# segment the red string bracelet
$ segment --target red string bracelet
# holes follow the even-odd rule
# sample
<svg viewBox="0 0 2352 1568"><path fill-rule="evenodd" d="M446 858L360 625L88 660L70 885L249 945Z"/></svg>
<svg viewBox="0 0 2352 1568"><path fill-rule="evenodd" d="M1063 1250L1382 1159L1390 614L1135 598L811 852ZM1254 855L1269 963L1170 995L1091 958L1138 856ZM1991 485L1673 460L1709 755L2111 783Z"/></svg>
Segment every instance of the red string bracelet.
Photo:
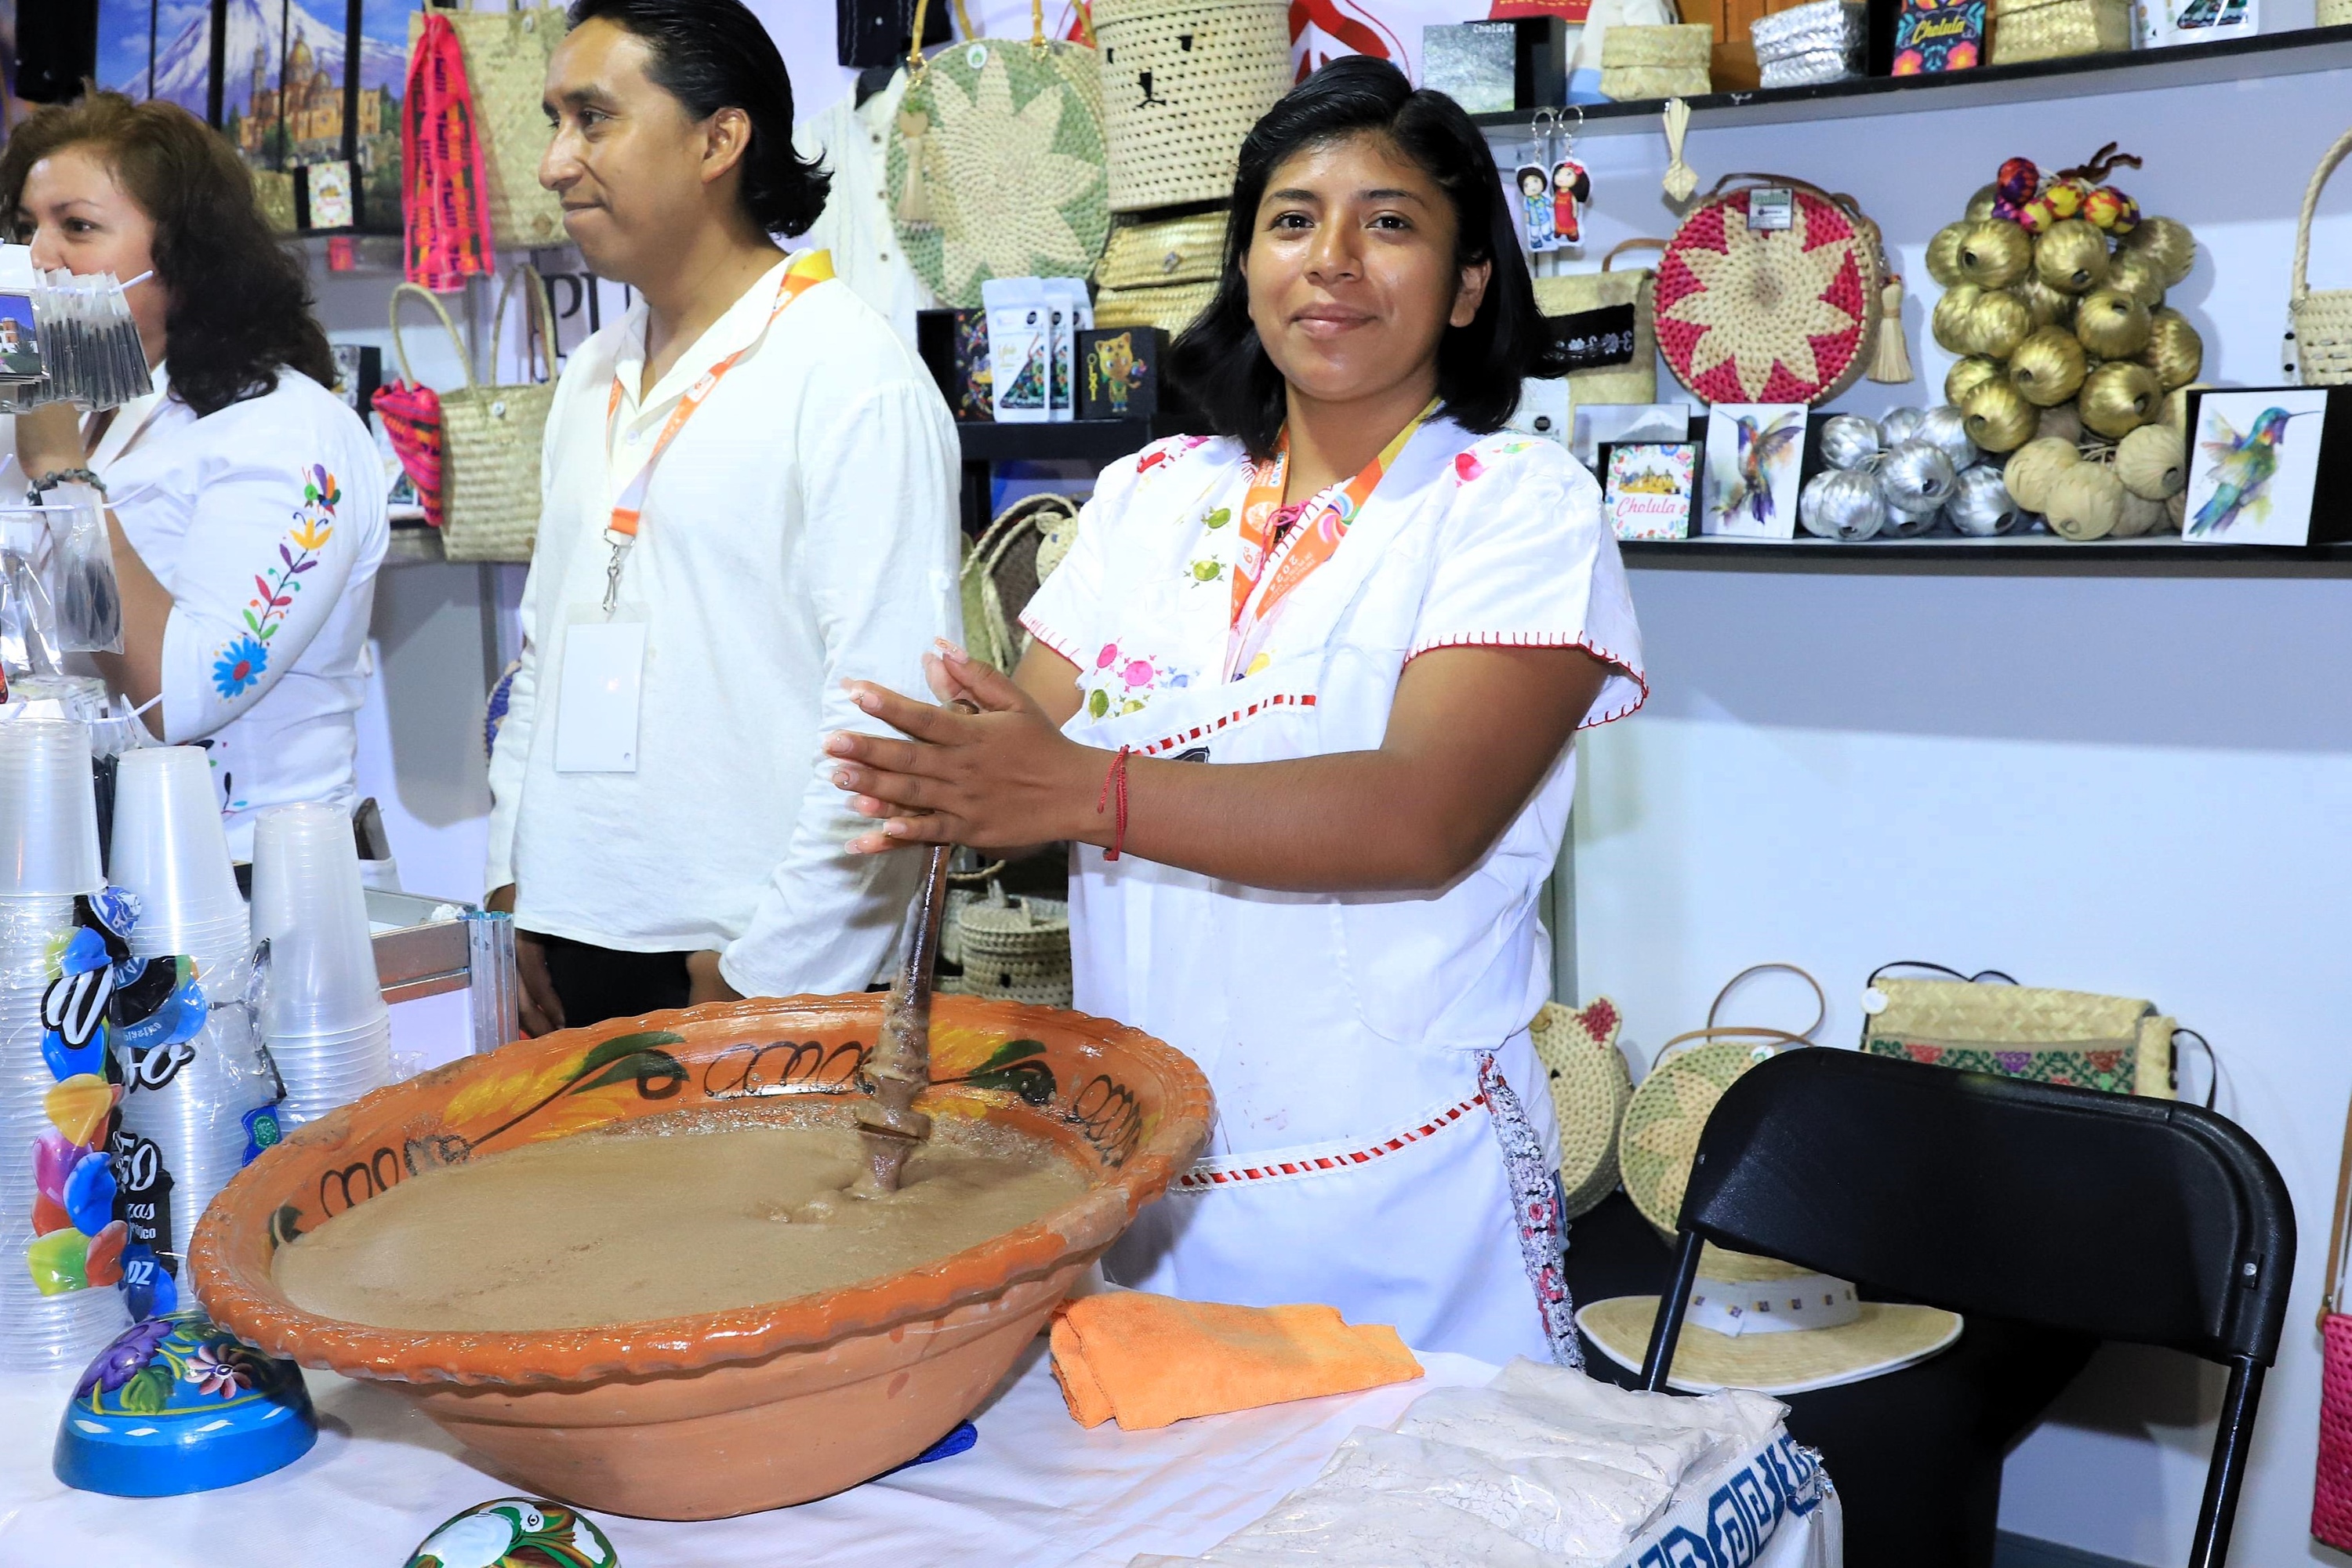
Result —
<svg viewBox="0 0 2352 1568"><path fill-rule="evenodd" d="M1129 747L1122 745L1108 768L1097 803L1097 815L1103 813L1116 793L1116 811L1113 843L1103 856L1106 861L1116 861L1120 858L1128 816L1127 763Z"/></svg>

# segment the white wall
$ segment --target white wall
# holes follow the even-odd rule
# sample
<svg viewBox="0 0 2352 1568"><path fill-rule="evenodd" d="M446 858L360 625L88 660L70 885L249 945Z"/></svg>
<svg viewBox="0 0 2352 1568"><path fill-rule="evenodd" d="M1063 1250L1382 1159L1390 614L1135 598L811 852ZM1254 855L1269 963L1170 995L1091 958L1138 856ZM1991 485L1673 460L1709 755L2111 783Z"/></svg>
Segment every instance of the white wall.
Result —
<svg viewBox="0 0 2352 1568"><path fill-rule="evenodd" d="M1578 835L1579 965L1585 990L1620 999L1637 1053L1698 1022L1716 986L1746 963L1783 957L1806 964L1832 990L1829 1040L1854 1037L1860 983L1874 964L1903 956L2009 969L2032 981L2149 996L2210 1037L2223 1056L2221 1106L2265 1144L2293 1186L2305 1238L2282 1363L2267 1389L2234 1560L2255 1564L2347 1561L2306 1540L2319 1367L2312 1323L2340 1121L2352 1080L2343 952L2352 910L2352 582L2341 575L1790 573L1644 568L1634 574L1656 694L1647 713L1590 736ZM2147 209L2189 221L2202 241L2197 270L2174 298L2207 336L2209 378L2256 385L2275 380L2294 211L2315 158L2352 118L2352 71L2294 79L1692 136L1686 154L1706 183L1732 169L1778 170L1855 194L1884 227L1914 286L1907 331L1923 379L1909 389L1859 385L1843 404L1867 411L1929 398L1949 360L1925 339L1924 243L2011 153L2063 167L2116 138L2148 161L2123 181ZM2219 1382L2161 1352L2109 1352L2009 1467L2003 1527L2144 1563L2179 1562L2194 1519ZM481 653L474 570L439 566L385 574L375 626L383 678L362 719L362 786L382 799L409 886L468 898L479 891ZM1662 139L1651 132L1581 142L1597 181L1589 256L1632 234L1671 234ZM777 34L807 114L848 88L833 58L831 7L808 0L751 0ZM2316 282L2352 287L2352 174L2331 195L2314 254ZM326 314L340 336L380 331L383 283L331 283ZM1412 48L1421 22L1483 16L1484 0L1371 0ZM982 32L1025 33L1021 0L976 0ZM403 1040L444 1054L462 1018L446 1008ZM1794 1000L1759 989L1751 1005L1776 1019Z"/></svg>

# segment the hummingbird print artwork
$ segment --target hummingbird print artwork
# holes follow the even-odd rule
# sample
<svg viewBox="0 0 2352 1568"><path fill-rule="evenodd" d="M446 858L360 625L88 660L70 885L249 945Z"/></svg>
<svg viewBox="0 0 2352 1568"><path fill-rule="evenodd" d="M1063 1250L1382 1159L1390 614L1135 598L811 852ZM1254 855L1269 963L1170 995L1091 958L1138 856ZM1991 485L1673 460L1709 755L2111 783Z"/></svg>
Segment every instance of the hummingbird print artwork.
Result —
<svg viewBox="0 0 2352 1568"><path fill-rule="evenodd" d="M2189 518L2185 531L2189 537L2205 537L2225 532L2241 521L2260 524L2270 512L2272 484L2280 468L2279 453L2287 437L2290 420L2298 416L2274 405L2263 408L2242 436L2221 411L2213 410L2205 422L2206 437L2200 443L2210 464L2213 490Z"/></svg>
<svg viewBox="0 0 2352 1568"><path fill-rule="evenodd" d="M540 1500L508 1498L478 1505L444 1524L422 1543L409 1560L408 1568L617 1568L618 1559L609 1541L593 1523L570 1508Z"/></svg>
<svg viewBox="0 0 2352 1568"><path fill-rule="evenodd" d="M1730 469L1718 485L1717 512L1726 522L1736 521L1744 509L1754 526L1769 529L1776 512L1772 482L1777 472L1792 458L1804 425L1801 412L1784 413L1768 419L1753 415L1736 416L1737 448Z"/></svg>

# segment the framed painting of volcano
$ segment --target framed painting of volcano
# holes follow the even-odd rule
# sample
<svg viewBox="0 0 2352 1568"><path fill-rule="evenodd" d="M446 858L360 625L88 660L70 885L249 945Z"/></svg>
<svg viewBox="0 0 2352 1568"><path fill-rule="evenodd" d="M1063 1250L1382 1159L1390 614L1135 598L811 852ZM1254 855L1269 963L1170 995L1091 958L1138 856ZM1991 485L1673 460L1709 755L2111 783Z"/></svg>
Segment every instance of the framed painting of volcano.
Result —
<svg viewBox="0 0 2352 1568"><path fill-rule="evenodd" d="M177 103L200 118L210 118L212 89L212 39L215 13L214 0L99 0L97 85L141 101L159 99Z"/></svg>

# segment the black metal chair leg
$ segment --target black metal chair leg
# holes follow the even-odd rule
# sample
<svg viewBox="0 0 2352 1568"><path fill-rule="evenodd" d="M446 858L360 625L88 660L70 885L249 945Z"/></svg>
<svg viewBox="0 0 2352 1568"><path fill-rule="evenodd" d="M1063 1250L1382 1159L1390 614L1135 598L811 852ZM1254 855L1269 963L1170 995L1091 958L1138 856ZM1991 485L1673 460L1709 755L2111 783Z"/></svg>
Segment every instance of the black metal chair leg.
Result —
<svg viewBox="0 0 2352 1568"><path fill-rule="evenodd" d="M1650 1393L1666 1390L1667 1376L1696 1275L1704 1241L1695 1231L1683 1233L1674 1277L1662 1300L1643 1363L1643 1388Z"/></svg>
<svg viewBox="0 0 2352 1568"><path fill-rule="evenodd" d="M2263 1366L2249 1358L2233 1358L2190 1556L2190 1568L2221 1568L2225 1562L2264 1373Z"/></svg>

